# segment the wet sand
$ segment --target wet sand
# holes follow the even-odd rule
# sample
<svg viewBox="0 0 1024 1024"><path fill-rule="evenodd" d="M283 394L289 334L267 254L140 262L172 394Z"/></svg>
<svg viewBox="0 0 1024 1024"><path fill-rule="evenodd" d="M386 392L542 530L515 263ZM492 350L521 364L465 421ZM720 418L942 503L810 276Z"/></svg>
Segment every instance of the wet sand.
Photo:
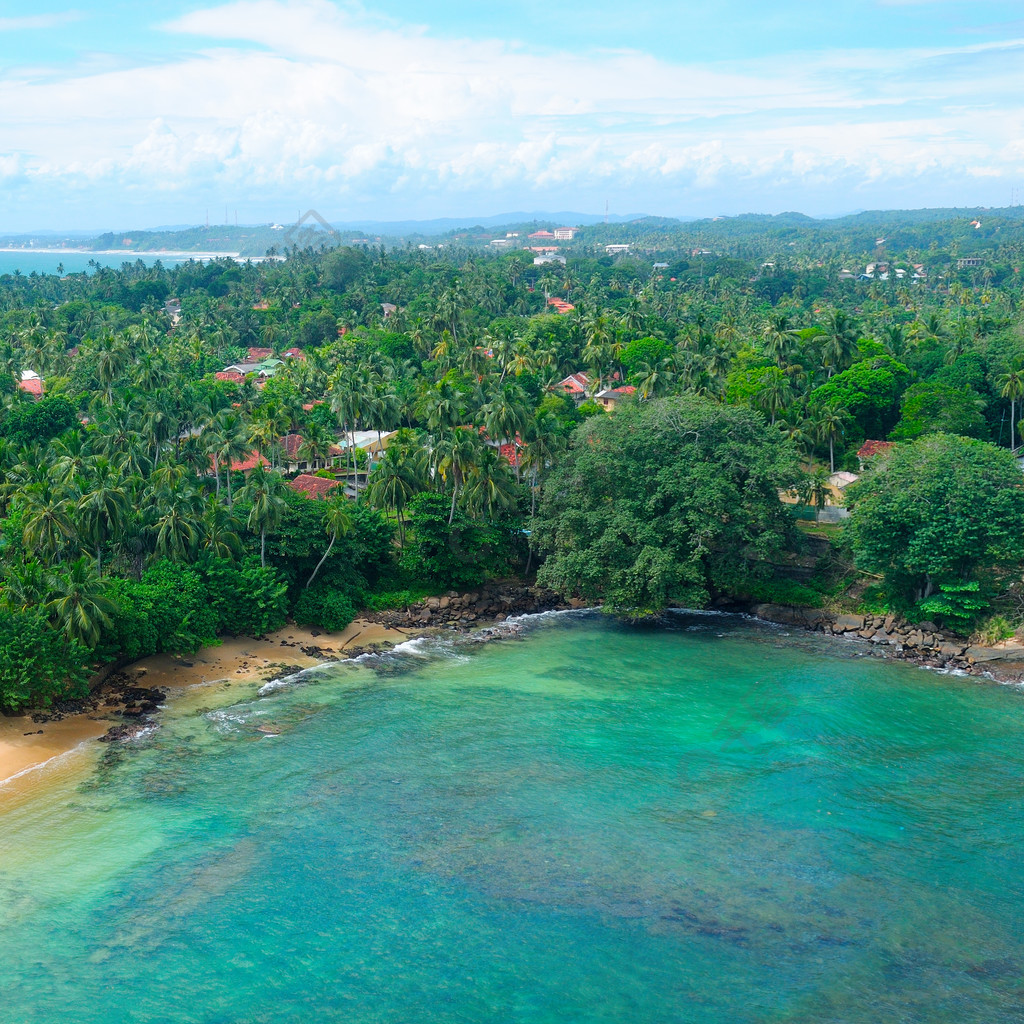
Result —
<svg viewBox="0 0 1024 1024"><path fill-rule="evenodd" d="M168 700L175 700L175 691L226 681L241 682L272 679L284 669L305 668L344 656L353 648L375 645L393 645L423 634L423 630L392 627L357 619L342 632L314 634L308 627L288 626L262 639L227 636L219 646L202 649L194 655L154 655L123 668L123 673L136 679L139 686L168 688ZM93 742L121 720L118 716L94 713L69 716L57 721L35 724L30 716L0 717L0 796L9 787L23 788L34 783L38 768L67 761L79 752L84 753L98 745Z"/></svg>

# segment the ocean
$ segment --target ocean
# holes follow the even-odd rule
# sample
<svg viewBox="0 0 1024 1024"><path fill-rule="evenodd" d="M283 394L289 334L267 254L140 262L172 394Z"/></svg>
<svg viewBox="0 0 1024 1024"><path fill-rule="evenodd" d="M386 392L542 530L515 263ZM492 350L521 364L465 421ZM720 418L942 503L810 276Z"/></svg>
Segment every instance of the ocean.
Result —
<svg viewBox="0 0 1024 1024"><path fill-rule="evenodd" d="M0 805L0 1017L15 1024L375 1022L809 1024L949 1024L1019 1024L1024 1006L1024 889L1019 861L1024 839L1024 692L883 661L861 646L720 615L676 614L667 628L626 626L592 612L529 617L523 638L473 646L442 638L408 642L395 652L283 677L259 689L226 682L191 692L166 711L159 729L134 744L89 748L77 770L40 783L36 797Z"/></svg>
<svg viewBox="0 0 1024 1024"><path fill-rule="evenodd" d="M192 259L205 260L236 255L231 253L187 253L175 252L153 253L111 252L89 252L74 250L46 250L0 249L0 276L18 271L25 276L32 274L58 274L63 267L63 273L91 272L90 261L94 261L105 267L119 268L125 262L133 263L140 259L147 265L152 265L159 259L165 266L178 264Z"/></svg>

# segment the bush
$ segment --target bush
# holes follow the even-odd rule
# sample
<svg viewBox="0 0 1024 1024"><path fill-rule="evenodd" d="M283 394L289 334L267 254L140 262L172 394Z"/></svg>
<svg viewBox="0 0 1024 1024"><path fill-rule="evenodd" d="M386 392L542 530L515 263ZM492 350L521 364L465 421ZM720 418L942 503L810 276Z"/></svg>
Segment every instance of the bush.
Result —
<svg viewBox="0 0 1024 1024"><path fill-rule="evenodd" d="M977 633L978 640L984 644L991 645L1013 637L1015 632L1013 625L1003 615L993 615L980 624Z"/></svg>
<svg viewBox="0 0 1024 1024"><path fill-rule="evenodd" d="M278 570L273 567L261 568L255 561L239 566L229 560L209 559L200 564L200 569L208 586L210 606L215 612L219 630L230 634L258 636L279 629L285 623L287 611L287 585Z"/></svg>
<svg viewBox="0 0 1024 1024"><path fill-rule="evenodd" d="M47 706L55 699L84 696L89 672L90 653L87 648L51 628L41 611L0 611L0 708L7 712L16 712L25 707Z"/></svg>
<svg viewBox="0 0 1024 1024"><path fill-rule="evenodd" d="M340 631L350 624L356 615L356 610L349 596L344 592L326 587L315 586L303 591L294 609L294 617L297 623L321 627L330 632Z"/></svg>
<svg viewBox="0 0 1024 1024"><path fill-rule="evenodd" d="M117 607L103 641L102 647L112 646L117 656L135 659L162 652L192 652L215 641L219 618L211 604L206 583L196 570L168 561L160 561L145 570L140 580L114 579L110 581L109 597Z"/></svg>

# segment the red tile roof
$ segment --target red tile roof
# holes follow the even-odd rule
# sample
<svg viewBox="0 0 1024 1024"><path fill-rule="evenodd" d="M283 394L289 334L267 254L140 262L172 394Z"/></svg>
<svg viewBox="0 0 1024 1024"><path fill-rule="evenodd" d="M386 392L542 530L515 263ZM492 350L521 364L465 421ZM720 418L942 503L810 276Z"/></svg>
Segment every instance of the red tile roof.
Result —
<svg viewBox="0 0 1024 1024"><path fill-rule="evenodd" d="M875 440L866 440L857 453L859 459L866 459L888 451L894 447L895 442Z"/></svg>
<svg viewBox="0 0 1024 1024"><path fill-rule="evenodd" d="M43 397L43 381L39 378L31 378L29 379L21 380L18 385L20 389L37 398Z"/></svg>
<svg viewBox="0 0 1024 1024"><path fill-rule="evenodd" d="M333 490L341 485L341 481L316 476L309 474L302 474L287 482L289 486L299 493L310 499L320 499L328 497Z"/></svg>
<svg viewBox="0 0 1024 1024"><path fill-rule="evenodd" d="M536 232L529 234L527 238L536 239L553 239L555 234L543 229Z"/></svg>
<svg viewBox="0 0 1024 1024"><path fill-rule="evenodd" d="M316 406L320 404L324 404L325 399L319 399L309 403L304 403L302 407L304 411L310 411Z"/></svg>
<svg viewBox="0 0 1024 1024"><path fill-rule="evenodd" d="M306 358L304 351L297 347L291 347L282 354L282 358L292 358L304 361Z"/></svg>
<svg viewBox="0 0 1024 1024"><path fill-rule="evenodd" d="M580 394L584 393L591 382L589 376L583 372L579 372L570 375L553 386L556 388L561 388L566 394Z"/></svg>
<svg viewBox="0 0 1024 1024"><path fill-rule="evenodd" d="M548 305L554 307L556 311L561 314L567 313L574 310L576 308L572 304L560 299L552 297L548 299Z"/></svg>
<svg viewBox="0 0 1024 1024"><path fill-rule="evenodd" d="M273 356L273 352L272 348L266 347L249 347L247 354L247 362L260 362Z"/></svg>
<svg viewBox="0 0 1024 1024"><path fill-rule="evenodd" d="M214 374L216 380L229 382L242 385L245 381L245 375L232 371L219 371Z"/></svg>
<svg viewBox="0 0 1024 1024"><path fill-rule="evenodd" d="M269 468L270 464L261 454L254 450L245 459L238 461L232 461L230 468L232 472L249 472L259 464ZM210 472L212 473L214 469L213 457L210 458Z"/></svg>
<svg viewBox="0 0 1024 1024"><path fill-rule="evenodd" d="M303 435L296 433L291 433L278 439L282 447L284 455L288 461L298 461L298 452L304 441ZM343 449L337 445L331 445L329 452L330 456L338 456L343 454Z"/></svg>

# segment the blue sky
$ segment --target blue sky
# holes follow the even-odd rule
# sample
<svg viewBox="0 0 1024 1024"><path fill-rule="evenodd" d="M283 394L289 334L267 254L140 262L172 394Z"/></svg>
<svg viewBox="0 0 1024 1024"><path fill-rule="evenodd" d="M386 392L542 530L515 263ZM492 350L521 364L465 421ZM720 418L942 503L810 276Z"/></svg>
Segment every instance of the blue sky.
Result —
<svg viewBox="0 0 1024 1024"><path fill-rule="evenodd" d="M1006 205L1024 191L1024 7L1004 0L719 1L571 2L454 0L433 5L396 0L352 4L320 0L237 0L226 2L0 2L0 230L124 228L210 220L287 221L311 206L333 221L487 215L509 210L604 210L684 216L801 210L816 216L894 206Z"/></svg>

